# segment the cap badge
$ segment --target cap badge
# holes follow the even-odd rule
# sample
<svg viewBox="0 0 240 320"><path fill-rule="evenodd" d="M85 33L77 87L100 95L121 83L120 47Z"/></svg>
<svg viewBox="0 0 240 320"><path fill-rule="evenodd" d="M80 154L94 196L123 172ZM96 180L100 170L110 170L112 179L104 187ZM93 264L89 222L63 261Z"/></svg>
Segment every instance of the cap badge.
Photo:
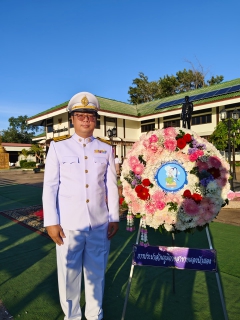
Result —
<svg viewBox="0 0 240 320"><path fill-rule="evenodd" d="M86 96L81 99L81 102L84 108L85 107L89 104L89 101Z"/></svg>

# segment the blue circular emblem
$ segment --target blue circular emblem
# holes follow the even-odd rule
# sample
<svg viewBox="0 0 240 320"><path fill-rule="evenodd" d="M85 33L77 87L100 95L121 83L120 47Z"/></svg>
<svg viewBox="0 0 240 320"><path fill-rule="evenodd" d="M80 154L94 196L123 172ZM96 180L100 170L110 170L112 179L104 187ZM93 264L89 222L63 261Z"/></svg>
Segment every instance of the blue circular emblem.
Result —
<svg viewBox="0 0 240 320"><path fill-rule="evenodd" d="M158 169L158 170L155 176L155 181L156 179L157 183L164 191L169 192L176 192L181 189L188 183L187 178L187 173L183 166L181 165L176 161L170 161L165 163Z"/></svg>

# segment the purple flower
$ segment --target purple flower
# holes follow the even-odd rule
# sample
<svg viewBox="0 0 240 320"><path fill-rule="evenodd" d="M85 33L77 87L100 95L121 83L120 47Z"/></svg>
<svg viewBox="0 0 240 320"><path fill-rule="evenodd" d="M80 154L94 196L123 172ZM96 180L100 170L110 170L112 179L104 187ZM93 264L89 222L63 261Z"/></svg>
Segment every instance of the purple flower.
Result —
<svg viewBox="0 0 240 320"><path fill-rule="evenodd" d="M206 186L210 183L209 182L214 180L213 176L211 175L208 177L204 178L201 180L200 181L200 182L204 187L208 187Z"/></svg>
<svg viewBox="0 0 240 320"><path fill-rule="evenodd" d="M135 179L130 183L134 186L138 185L137 184L137 180Z"/></svg>
<svg viewBox="0 0 240 320"><path fill-rule="evenodd" d="M195 148L190 148L189 147L188 152L189 155L194 153L199 149Z"/></svg>

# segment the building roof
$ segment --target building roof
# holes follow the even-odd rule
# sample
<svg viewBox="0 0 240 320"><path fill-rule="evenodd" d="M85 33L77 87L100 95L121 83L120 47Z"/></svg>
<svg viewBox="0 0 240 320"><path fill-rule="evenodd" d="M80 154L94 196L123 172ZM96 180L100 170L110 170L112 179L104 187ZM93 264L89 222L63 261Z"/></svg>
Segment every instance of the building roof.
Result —
<svg viewBox="0 0 240 320"><path fill-rule="evenodd" d="M31 144L23 143L8 143L2 142L2 144L1 142L2 146L7 147L31 147Z"/></svg>
<svg viewBox="0 0 240 320"><path fill-rule="evenodd" d="M191 102L191 96L202 93L209 92L229 87L240 84L240 78L238 78L233 80L210 86L207 86L200 89L192 90L187 92L181 93L168 97L144 103L138 105L134 105L110 99L97 96L99 100L100 104L100 113L105 112L130 116L138 118L154 114L160 114L160 113L180 108L181 104L175 105L170 104L167 108L155 109L161 104L183 98L187 95L189 96ZM194 101L194 106L203 105L207 103L221 101L233 98L240 97L240 90L228 94L224 94L205 99L199 100ZM28 118L28 120L32 120L41 116L49 114L58 110L66 109L68 101L63 103Z"/></svg>

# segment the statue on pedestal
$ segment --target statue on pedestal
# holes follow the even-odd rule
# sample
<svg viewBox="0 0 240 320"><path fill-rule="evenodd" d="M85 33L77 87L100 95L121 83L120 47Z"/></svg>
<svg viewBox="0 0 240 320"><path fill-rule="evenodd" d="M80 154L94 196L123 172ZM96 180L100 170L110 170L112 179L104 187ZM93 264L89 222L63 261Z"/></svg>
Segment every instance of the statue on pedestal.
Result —
<svg viewBox="0 0 240 320"><path fill-rule="evenodd" d="M185 96L185 101L182 106L181 120L183 121L183 128L186 128L191 129L191 120L193 109L193 103L189 101L189 96ZM187 124L187 128L186 126Z"/></svg>

